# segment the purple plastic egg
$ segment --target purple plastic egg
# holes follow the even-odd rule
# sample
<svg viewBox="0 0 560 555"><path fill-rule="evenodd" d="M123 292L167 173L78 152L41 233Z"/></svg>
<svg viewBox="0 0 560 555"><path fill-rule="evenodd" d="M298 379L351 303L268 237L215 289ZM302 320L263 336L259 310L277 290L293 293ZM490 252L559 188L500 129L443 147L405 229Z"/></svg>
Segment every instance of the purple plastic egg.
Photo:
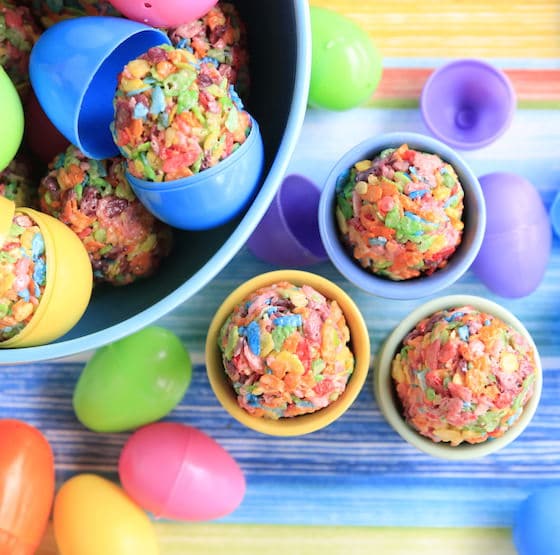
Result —
<svg viewBox="0 0 560 555"><path fill-rule="evenodd" d="M528 295L536 289L542 280L550 258L552 234L549 217L539 193L531 183L521 176L506 172L498 172L485 175L479 178L487 207L487 224L482 246L471 268L479 279L493 292L503 297L516 298Z"/></svg>

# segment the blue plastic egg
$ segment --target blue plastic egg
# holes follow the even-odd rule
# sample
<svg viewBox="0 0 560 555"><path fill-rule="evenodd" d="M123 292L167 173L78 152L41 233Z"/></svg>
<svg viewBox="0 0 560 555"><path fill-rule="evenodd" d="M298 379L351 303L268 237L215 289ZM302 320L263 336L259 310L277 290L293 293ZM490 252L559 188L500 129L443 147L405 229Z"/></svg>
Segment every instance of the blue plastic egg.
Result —
<svg viewBox="0 0 560 555"><path fill-rule="evenodd" d="M519 555L551 555L560 554L560 486L555 486L533 493L521 504L515 519L513 533L513 540Z"/></svg>

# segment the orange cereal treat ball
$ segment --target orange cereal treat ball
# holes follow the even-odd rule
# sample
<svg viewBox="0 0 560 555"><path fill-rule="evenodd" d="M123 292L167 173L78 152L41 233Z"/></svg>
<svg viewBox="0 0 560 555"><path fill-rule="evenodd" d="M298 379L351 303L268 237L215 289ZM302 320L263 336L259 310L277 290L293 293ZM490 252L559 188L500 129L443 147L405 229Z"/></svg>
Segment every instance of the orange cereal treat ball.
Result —
<svg viewBox="0 0 560 555"><path fill-rule="evenodd" d="M449 442L453 447L465 442L473 444L500 437L515 424L533 394L537 370L536 354L526 337L498 318L469 306L465 306L438 312L420 322L407 336L392 365L392 376L407 422L421 434L436 442Z"/></svg>
<svg viewBox="0 0 560 555"><path fill-rule="evenodd" d="M311 413L324 408L341 396L354 369L354 356L349 347L350 333L344 316L337 302L328 299L310 286L304 285L300 287L288 282L281 282L258 289L235 308L221 329L219 343L225 370L237 395L239 405L250 414L258 417L277 419Z"/></svg>
<svg viewBox="0 0 560 555"><path fill-rule="evenodd" d="M372 160L364 160L357 163L347 172L339 177L336 193L336 218L342 239L360 265L375 274L393 280L404 280L430 274L444 266L460 244L464 225L462 220L464 191L452 166L436 155L412 150L405 144L396 149L386 149Z"/></svg>
<svg viewBox="0 0 560 555"><path fill-rule="evenodd" d="M41 210L68 225L79 237L86 248L91 262L96 283L105 282L115 285L125 285L154 274L170 251L172 244L172 231L170 227L156 219L138 200L125 177L125 161L120 157L103 160L88 159L77 147L71 146L55 158L48 173L40 182L39 195Z"/></svg>

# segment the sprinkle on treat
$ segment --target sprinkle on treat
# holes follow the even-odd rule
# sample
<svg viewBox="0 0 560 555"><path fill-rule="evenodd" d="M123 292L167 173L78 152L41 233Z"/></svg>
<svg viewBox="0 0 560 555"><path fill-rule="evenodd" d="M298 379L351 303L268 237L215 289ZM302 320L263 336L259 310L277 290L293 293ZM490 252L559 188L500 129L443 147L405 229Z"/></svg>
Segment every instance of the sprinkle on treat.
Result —
<svg viewBox="0 0 560 555"><path fill-rule="evenodd" d="M336 219L343 240L361 266L378 275L394 280L403 280L430 274L446 265L448 260L460 243L464 225L462 220L464 192L453 167L438 156L412 150L405 144L396 149L388 149L372 160L364 160L357 163L347 172L339 177L336 196Z"/></svg>
<svg viewBox="0 0 560 555"><path fill-rule="evenodd" d="M354 357L349 347L350 333L344 316L337 302L326 298L310 286L296 286L288 282L280 282L257 290L235 308L221 329L219 343L226 372L237 395L239 405L253 416L275 419L311 413L327 406L341 396L354 369Z"/></svg>
<svg viewBox="0 0 560 555"><path fill-rule="evenodd" d="M220 2L209 11L206 15L199 19L168 30L168 35L174 46L186 49L195 54L199 59L213 62L217 67L221 75L225 76L242 98L246 99L249 91L249 65L246 28L235 6L228 2Z"/></svg>
<svg viewBox="0 0 560 555"><path fill-rule="evenodd" d="M44 240L40 229L29 216L15 212L9 232L0 247L0 341L5 341L15 336L30 322L38 307L46 285L46 260Z"/></svg>
<svg viewBox="0 0 560 555"><path fill-rule="evenodd" d="M453 447L465 442L473 444L499 437L515 424L533 393L537 369L534 349L524 336L498 318L469 306L465 306L438 312L420 322L404 339L402 348L393 361L392 375L407 422L420 433L436 442L449 442Z"/></svg>
<svg viewBox="0 0 560 555"><path fill-rule="evenodd" d="M7 0L0 0L0 64L5 70L18 91L21 97L25 99L29 90L29 59L32 48L41 33L34 21L27 7L23 6L17 6Z"/></svg>
<svg viewBox="0 0 560 555"><path fill-rule="evenodd" d="M170 251L172 240L172 231L167 225L155 219L136 198L125 177L125 161L120 157L100 161L87 158L75 146L70 146L65 152L56 157L47 176L42 180L39 188L40 206L43 211L55 217L67 225L80 237L90 257L96 282L106 282L116 285L124 285L153 274Z"/></svg>
<svg viewBox="0 0 560 555"><path fill-rule="evenodd" d="M227 78L221 75L214 63L200 60L187 50L165 45L151 48L147 53L129 63L119 76L117 93L114 100L115 110L115 120L112 129L115 140L123 155L128 161L128 171L137 178L156 182L171 181L187 177L214 166L234 152L246 139L250 131L251 123L249 114L236 105L236 97L231 92L232 88Z"/></svg>

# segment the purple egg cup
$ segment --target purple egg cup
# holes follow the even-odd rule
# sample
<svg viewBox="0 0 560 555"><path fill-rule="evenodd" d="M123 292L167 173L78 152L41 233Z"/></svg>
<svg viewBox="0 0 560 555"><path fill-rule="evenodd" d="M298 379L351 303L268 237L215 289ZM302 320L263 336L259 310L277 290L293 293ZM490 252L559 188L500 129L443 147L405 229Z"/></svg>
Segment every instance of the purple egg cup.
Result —
<svg viewBox="0 0 560 555"><path fill-rule="evenodd" d="M493 142L507 130L511 123L516 107L516 96L512 84L504 73L495 67L483 61L474 59L461 59L445 65L433 72L424 85L420 100L421 113L426 126L435 137L455 148L467 150L481 148Z"/></svg>
<svg viewBox="0 0 560 555"><path fill-rule="evenodd" d="M317 185L302 175L292 174L285 178L265 215L247 242L248 249L258 258L266 262L279 266L288 267L301 267L313 265L327 259L327 255L320 237L318 219L318 207L321 193Z"/></svg>

